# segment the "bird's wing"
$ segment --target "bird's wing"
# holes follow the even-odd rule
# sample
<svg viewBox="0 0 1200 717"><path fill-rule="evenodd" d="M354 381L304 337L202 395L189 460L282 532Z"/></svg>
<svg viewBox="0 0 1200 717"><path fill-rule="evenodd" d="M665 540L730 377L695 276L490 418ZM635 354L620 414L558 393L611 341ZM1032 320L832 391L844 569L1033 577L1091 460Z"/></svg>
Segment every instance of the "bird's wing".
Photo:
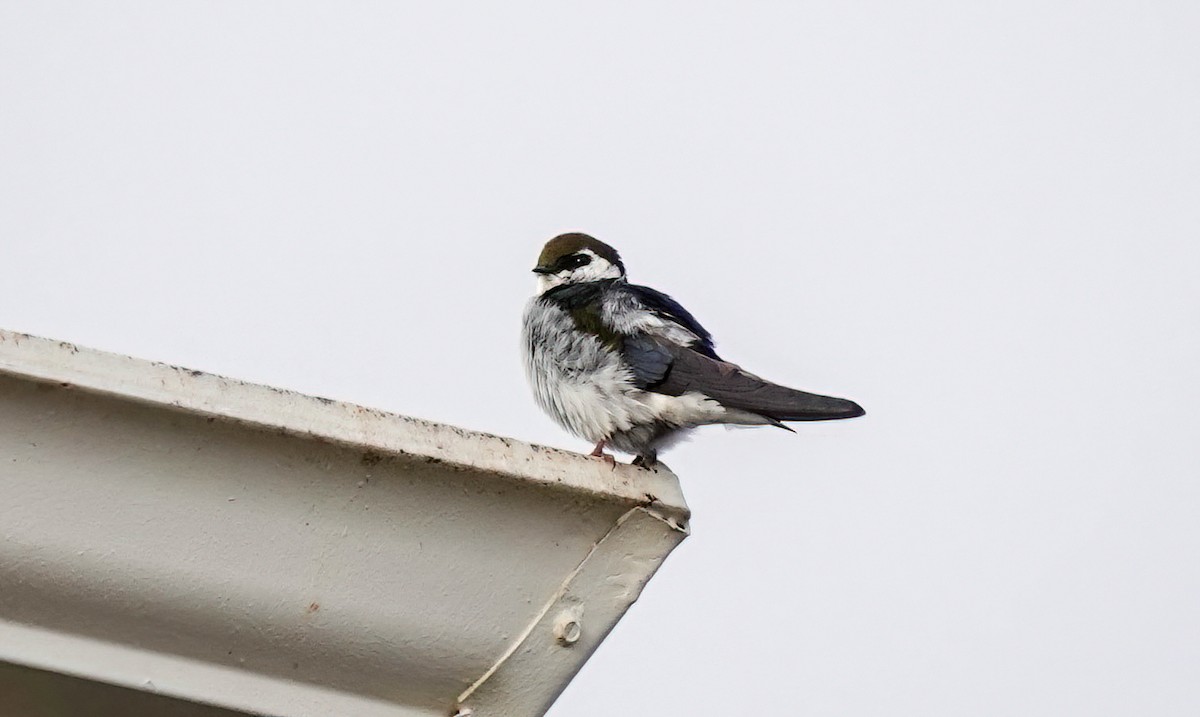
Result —
<svg viewBox="0 0 1200 717"><path fill-rule="evenodd" d="M712 336L695 318L692 314L670 296L649 287L629 284L622 287L622 291L634 299L641 310L670 327L676 327L679 331L673 332L659 332L665 338L689 347L698 352L713 359L719 359L715 351ZM651 327L642 326L643 331ZM649 333L656 333L651 329Z"/></svg>
<svg viewBox="0 0 1200 717"><path fill-rule="evenodd" d="M685 309L669 296L648 287L628 284L623 281L606 280L562 285L553 288L543 294L541 299L556 304L572 315L579 329L598 336L607 343L619 343L620 338L628 335L649 334L679 345L690 347L707 356L717 358L710 333Z"/></svg>
<svg viewBox="0 0 1200 717"><path fill-rule="evenodd" d="M590 282L554 288L543 296L562 306L571 314L580 330L590 333L620 352L638 388L665 395L679 396L689 392L700 393L729 408L757 414L773 422L790 421L829 420L863 415L863 409L852 401L799 391L768 382L718 357L714 350L711 336L689 312L668 296L650 288L618 282Z"/></svg>
<svg viewBox="0 0 1200 717"><path fill-rule="evenodd" d="M771 383L743 370L737 365L709 357L694 349L676 344L647 334L625 336L621 352L640 389L675 397L690 392L700 393L728 408L750 412L769 419L773 422L831 420L864 415L863 409L853 401L805 392Z"/></svg>

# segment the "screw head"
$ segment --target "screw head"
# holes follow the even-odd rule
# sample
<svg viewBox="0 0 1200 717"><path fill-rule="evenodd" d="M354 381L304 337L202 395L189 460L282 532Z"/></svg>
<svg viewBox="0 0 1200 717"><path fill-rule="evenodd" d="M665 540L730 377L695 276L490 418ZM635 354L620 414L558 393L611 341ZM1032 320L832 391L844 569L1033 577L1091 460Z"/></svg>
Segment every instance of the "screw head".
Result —
<svg viewBox="0 0 1200 717"><path fill-rule="evenodd" d="M572 645L579 640L582 634L582 627L578 615L571 611L564 611L558 618L555 623L554 632L556 639L561 645L566 646Z"/></svg>

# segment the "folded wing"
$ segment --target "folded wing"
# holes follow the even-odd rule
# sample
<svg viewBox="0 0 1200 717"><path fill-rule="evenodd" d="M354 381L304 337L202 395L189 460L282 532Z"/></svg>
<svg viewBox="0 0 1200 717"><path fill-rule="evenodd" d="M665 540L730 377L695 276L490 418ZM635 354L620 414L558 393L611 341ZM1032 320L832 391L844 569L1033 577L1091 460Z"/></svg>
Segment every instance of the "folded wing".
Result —
<svg viewBox="0 0 1200 717"><path fill-rule="evenodd" d="M755 413L773 422L835 420L863 416L865 411L854 401L795 390L766 381L732 364L703 354L693 349L644 334L623 337L623 356L633 372L637 385L644 390L674 396L690 392L701 393L728 408Z"/></svg>

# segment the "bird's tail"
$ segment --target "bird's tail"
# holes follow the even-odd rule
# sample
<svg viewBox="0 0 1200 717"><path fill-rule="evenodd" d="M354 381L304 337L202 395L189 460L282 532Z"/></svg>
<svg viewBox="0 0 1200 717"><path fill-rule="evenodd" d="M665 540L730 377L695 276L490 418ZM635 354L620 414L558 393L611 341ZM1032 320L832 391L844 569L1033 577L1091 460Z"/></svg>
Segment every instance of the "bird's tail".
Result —
<svg viewBox="0 0 1200 717"><path fill-rule="evenodd" d="M793 389L763 381L763 387L746 396L746 406L736 406L781 421L814 421L847 419L865 415L864 409L856 402L846 399L810 393Z"/></svg>
<svg viewBox="0 0 1200 717"><path fill-rule="evenodd" d="M680 395L689 391L697 391L715 400L727 408L760 416L768 423L778 425L784 421L814 421L847 419L864 415L866 411L858 404L851 400L805 392L769 382L742 369L737 365L707 357L681 347L671 347L672 360L669 371L657 390L673 395Z"/></svg>
<svg viewBox="0 0 1200 717"><path fill-rule="evenodd" d="M694 351L687 347L660 341L626 339L626 353L636 355L645 374L656 381L645 384L650 390L667 395L680 396L690 392L696 392L716 401L735 415L740 413L746 424L768 423L780 426L782 421L816 421L854 418L866 414L862 407L851 400L805 392L772 383L744 370L740 366ZM740 419L730 423L742 423Z"/></svg>
<svg viewBox="0 0 1200 717"><path fill-rule="evenodd" d="M797 390L769 382L738 368L726 375L722 381L705 386L704 393L727 408L762 416L769 423L786 428L781 422L800 421L819 421L855 418L865 414L864 409L854 401Z"/></svg>

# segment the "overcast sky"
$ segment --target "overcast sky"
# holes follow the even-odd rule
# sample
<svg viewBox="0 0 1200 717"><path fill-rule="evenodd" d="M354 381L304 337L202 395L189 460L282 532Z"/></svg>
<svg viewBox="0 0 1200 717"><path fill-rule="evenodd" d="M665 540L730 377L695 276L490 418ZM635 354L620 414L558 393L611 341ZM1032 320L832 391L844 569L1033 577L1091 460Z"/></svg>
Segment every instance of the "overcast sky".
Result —
<svg viewBox="0 0 1200 717"><path fill-rule="evenodd" d="M1200 711L1200 3L1140 2L589 3L2 2L0 14L0 326L561 447L587 450L537 411L524 382L518 351L519 321L540 244L560 231L586 230L621 250L632 279L672 293L715 334L721 354L772 380L860 401L866 418L781 431L705 429L663 458L679 475L694 513L693 531L551 712L554 717L633 715L1193 716Z"/></svg>

